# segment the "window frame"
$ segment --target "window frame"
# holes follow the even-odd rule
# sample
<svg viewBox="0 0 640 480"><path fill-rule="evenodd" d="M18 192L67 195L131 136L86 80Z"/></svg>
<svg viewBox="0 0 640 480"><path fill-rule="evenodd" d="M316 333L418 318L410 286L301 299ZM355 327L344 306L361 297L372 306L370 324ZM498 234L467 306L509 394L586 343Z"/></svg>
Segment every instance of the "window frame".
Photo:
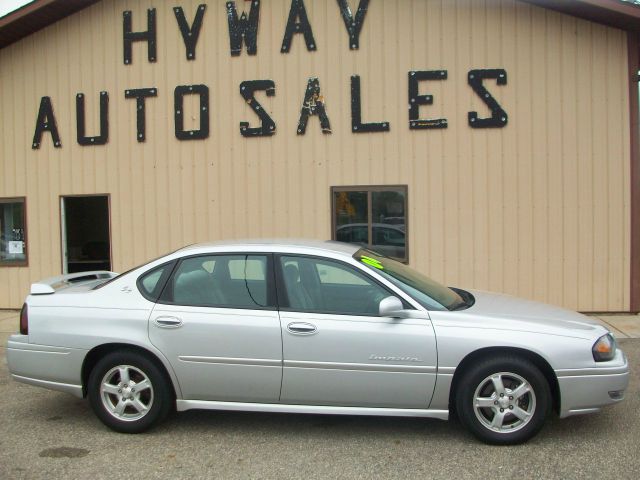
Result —
<svg viewBox="0 0 640 480"><path fill-rule="evenodd" d="M409 227L408 223L409 209L408 185L397 184L399 185L362 185L340 186L332 186L330 189L331 201L331 239L337 241L336 193L345 192L367 192L367 225L369 242L365 247L375 251L377 246L373 244L373 193L391 191L402 191L404 194L405 232L405 254L404 258L390 257L405 264L409 264Z"/></svg>
<svg viewBox="0 0 640 480"><path fill-rule="evenodd" d="M22 196L20 197L4 197L0 198L0 205L16 203L22 203L23 207L24 243L24 253L25 259L20 261L8 262L0 261L0 268L9 267L7 268L24 267L29 267L29 254L28 233L27 200L26 196Z"/></svg>
<svg viewBox="0 0 640 480"><path fill-rule="evenodd" d="M335 258L309 254L287 253L276 253L274 256L274 266L276 281L277 299L279 311L309 314L336 315L343 316L384 318L377 314L373 315L367 314L357 314L349 312L344 312L317 310L299 310L290 307L283 271L282 257L303 258L312 259L336 263L356 271L372 283L378 286L387 292L390 296L394 296L398 298L402 301L404 308L415 310L415 308L407 303L404 299L365 270L358 267L348 262Z"/></svg>
<svg viewBox="0 0 640 480"><path fill-rule="evenodd" d="M210 308L240 310L256 310L277 311L278 307L276 291L273 253L269 252L212 252L186 256L175 259L175 264L164 284L155 304L169 305L186 308ZM251 308L223 305L185 305L178 302L165 300L164 297L168 289L172 288L172 283L183 262L190 259L202 257L215 257L228 256L265 256L267 261L265 277L267 292L267 307L257 306ZM146 272L140 276L145 276Z"/></svg>

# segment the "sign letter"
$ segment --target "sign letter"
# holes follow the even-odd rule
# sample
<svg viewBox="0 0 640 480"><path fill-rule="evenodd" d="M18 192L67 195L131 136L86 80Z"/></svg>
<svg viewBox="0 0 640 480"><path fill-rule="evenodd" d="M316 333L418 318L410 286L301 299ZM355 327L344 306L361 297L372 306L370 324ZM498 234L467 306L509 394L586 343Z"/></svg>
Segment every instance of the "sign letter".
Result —
<svg viewBox="0 0 640 480"><path fill-rule="evenodd" d="M362 123L361 112L361 100L360 77L359 75L353 75L351 78L351 101L352 123L352 133L380 132L389 131L391 125L386 121L380 122Z"/></svg>
<svg viewBox="0 0 640 480"><path fill-rule="evenodd" d="M77 136L77 143L83 146L98 145L103 145L108 142L109 132L108 114L109 98L107 91L102 91L100 94L100 110L99 114L100 122L100 135L88 137L85 133L86 128L85 115L85 98L83 93L78 93L76 97Z"/></svg>
<svg viewBox="0 0 640 480"><path fill-rule="evenodd" d="M243 38L249 55L255 55L257 51L257 35L259 22L260 4L260 0L252 0L249 16L243 11L239 19L238 17L235 5L235 1L228 1L226 4L229 29L231 56L240 56L242 48Z"/></svg>
<svg viewBox="0 0 640 480"><path fill-rule="evenodd" d="M182 7L175 7L174 11L178 24L186 49L186 56L187 60L195 60L195 52L202 25L204 14L206 10L206 5L204 4L199 5L193 22L190 27L188 24Z"/></svg>
<svg viewBox="0 0 640 480"><path fill-rule="evenodd" d="M124 54L124 64L129 66L132 62L132 43L138 41L146 41L148 46L148 62L156 62L157 55L156 48L156 12L155 8L147 9L147 31L137 32L132 32L132 11L123 11L123 32Z"/></svg>
<svg viewBox="0 0 640 480"><path fill-rule="evenodd" d="M192 85L190 86L176 86L174 93L175 127L175 135L177 139L182 140L206 139L209 135L209 88L205 85ZM199 95L200 99L199 105L200 123L198 130L184 130L184 95Z"/></svg>
<svg viewBox="0 0 640 480"><path fill-rule="evenodd" d="M275 123L262 106L254 97L254 93L260 90L264 90L267 96L275 96L275 83L271 80L254 80L250 81L243 81L240 85L240 93L247 103L258 116L261 120L261 127L250 127L248 122L240 122L240 134L245 137L256 136L270 136L274 134L276 129Z"/></svg>
<svg viewBox="0 0 640 480"><path fill-rule="evenodd" d="M129 89L125 91L125 98L129 99L136 98L137 126L137 132L136 137L138 142L143 143L146 139L146 104L145 99L148 97L157 97L157 88L147 88L145 89Z"/></svg>
<svg viewBox="0 0 640 480"><path fill-rule="evenodd" d="M419 82L425 80L447 80L447 70L437 70L435 71L410 71L408 76L409 88L409 125L410 129L426 129L447 128L447 119L419 119L419 109L420 105L429 105L433 104L433 96L428 94L422 95L419 94Z"/></svg>
<svg viewBox="0 0 640 480"><path fill-rule="evenodd" d="M42 136L45 131L49 131L55 148L59 148L62 147L50 97L44 96L41 100L32 145L32 149L39 149L42 141Z"/></svg>
<svg viewBox="0 0 640 480"><path fill-rule="evenodd" d="M507 124L508 118L507 114L499 104L483 85L483 79L496 79L498 85L503 85L507 84L507 75L505 69L488 69L486 70L470 70L468 76L468 82L474 91L488 107L491 112L491 117L487 118L478 118L478 113L474 111L468 113L468 119L469 125L473 128L502 128Z"/></svg>
<svg viewBox="0 0 640 480"><path fill-rule="evenodd" d="M309 79L300 116L297 132L298 135L305 135L307 123L310 115L317 115L320 120L321 129L324 134L328 134L332 133L329 119L326 113L325 105L323 96L320 93L320 87L318 78L313 77Z"/></svg>
<svg viewBox="0 0 640 480"><path fill-rule="evenodd" d="M359 37L368 8L369 0L360 0L360 2L354 19L347 0L337 0L343 19L349 35L349 46L351 50L359 49Z"/></svg>
<svg viewBox="0 0 640 480"><path fill-rule="evenodd" d="M303 33L306 45L308 51L313 51L317 50L316 44L313 35L312 29L310 25L303 0L292 0L290 11L281 48L281 53L287 53L290 51L292 39L294 33ZM295 22L299 18L300 22Z"/></svg>

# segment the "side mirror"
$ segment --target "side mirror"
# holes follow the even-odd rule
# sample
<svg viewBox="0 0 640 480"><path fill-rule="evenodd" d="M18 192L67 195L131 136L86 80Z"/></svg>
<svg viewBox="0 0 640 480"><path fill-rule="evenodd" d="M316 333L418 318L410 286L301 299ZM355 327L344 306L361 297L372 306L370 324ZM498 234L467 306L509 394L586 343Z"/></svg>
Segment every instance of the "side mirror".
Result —
<svg viewBox="0 0 640 480"><path fill-rule="evenodd" d="M405 309L401 300L397 297L393 296L389 296L381 300L379 304L379 315L382 317L388 317L400 319L413 319L428 320L429 317L428 313L419 310Z"/></svg>
<svg viewBox="0 0 640 480"><path fill-rule="evenodd" d="M379 315L383 317L403 318L404 316L402 313L404 309L402 302L398 297L392 296L388 296L380 301L379 306Z"/></svg>

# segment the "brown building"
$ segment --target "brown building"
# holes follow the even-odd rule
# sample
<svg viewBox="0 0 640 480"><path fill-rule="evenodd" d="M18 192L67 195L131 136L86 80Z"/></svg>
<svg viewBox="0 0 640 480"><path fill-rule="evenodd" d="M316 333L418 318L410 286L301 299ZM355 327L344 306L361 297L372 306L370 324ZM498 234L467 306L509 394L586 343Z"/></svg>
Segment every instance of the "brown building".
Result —
<svg viewBox="0 0 640 480"><path fill-rule="evenodd" d="M638 143L638 93L640 6L617 0L255 0L251 1L193 0L37 0L0 20L0 308L19 307L32 281L66 272L100 269L125 270L185 244L227 238L254 237L315 237L367 243L447 284L499 291L586 311L640 311L640 161Z"/></svg>

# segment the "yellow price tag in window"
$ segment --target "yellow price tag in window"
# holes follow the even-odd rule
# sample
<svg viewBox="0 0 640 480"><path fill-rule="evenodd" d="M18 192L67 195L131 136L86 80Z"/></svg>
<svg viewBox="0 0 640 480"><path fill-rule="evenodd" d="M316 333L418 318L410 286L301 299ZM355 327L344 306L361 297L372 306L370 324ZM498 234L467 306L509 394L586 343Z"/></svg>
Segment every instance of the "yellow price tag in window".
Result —
<svg viewBox="0 0 640 480"><path fill-rule="evenodd" d="M375 268L380 269L384 269L383 265L377 260L373 258L364 255L360 257L361 262L362 262Z"/></svg>

